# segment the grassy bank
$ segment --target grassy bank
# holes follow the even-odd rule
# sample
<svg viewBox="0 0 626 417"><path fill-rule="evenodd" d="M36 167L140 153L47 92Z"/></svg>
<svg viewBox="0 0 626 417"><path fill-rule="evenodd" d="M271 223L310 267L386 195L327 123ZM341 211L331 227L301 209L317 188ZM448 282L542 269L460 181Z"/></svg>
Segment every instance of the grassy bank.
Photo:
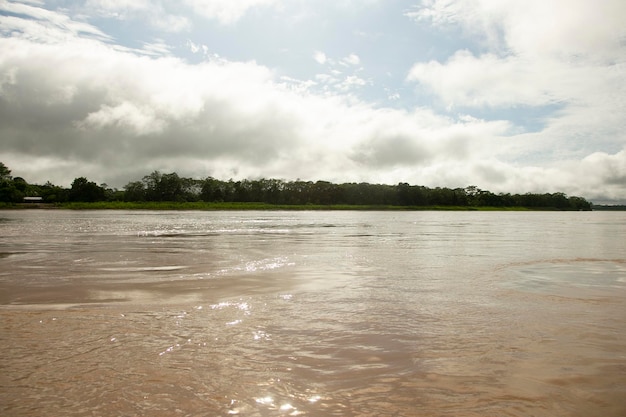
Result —
<svg viewBox="0 0 626 417"><path fill-rule="evenodd" d="M296 205L260 203L218 202L211 203L205 202L95 202L91 203L81 202L72 202L56 204L10 204L0 205L0 208L11 209L59 209L82 210L198 210L202 211L235 210L292 210L296 211L311 210L358 210L381 211L406 211L429 210L460 211L528 211L528 208L518 207L481 207L459 206L402 206L380 205L320 205L316 204Z"/></svg>

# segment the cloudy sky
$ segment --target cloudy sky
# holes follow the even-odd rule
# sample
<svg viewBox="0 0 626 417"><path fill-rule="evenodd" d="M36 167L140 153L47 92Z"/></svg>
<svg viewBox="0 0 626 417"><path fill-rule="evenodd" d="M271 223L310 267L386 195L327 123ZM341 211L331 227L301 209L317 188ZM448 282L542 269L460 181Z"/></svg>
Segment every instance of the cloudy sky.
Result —
<svg viewBox="0 0 626 417"><path fill-rule="evenodd" d="M400 182L429 186L462 187L470 185L496 192L563 192L584 197L596 203L626 202L626 4L620 0L117 0L0 0L0 161L31 183L51 182L67 186L78 176L119 188L155 170L198 178L272 178L396 184Z"/></svg>

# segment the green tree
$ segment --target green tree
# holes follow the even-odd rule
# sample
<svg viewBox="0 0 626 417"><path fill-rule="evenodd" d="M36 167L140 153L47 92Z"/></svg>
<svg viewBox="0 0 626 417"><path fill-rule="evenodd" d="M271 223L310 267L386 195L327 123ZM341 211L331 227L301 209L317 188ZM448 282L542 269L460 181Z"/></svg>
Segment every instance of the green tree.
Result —
<svg viewBox="0 0 626 417"><path fill-rule="evenodd" d="M23 194L16 188L11 176L11 171L4 163L0 162L0 202L18 202L22 200Z"/></svg>
<svg viewBox="0 0 626 417"><path fill-rule="evenodd" d="M202 183L201 191L200 196L203 201L210 202L224 201L225 198L223 182L216 179L212 177L207 177Z"/></svg>
<svg viewBox="0 0 626 417"><path fill-rule="evenodd" d="M21 177L16 177L14 178L13 179L13 183L16 189L23 193L26 193L29 186L25 179Z"/></svg>
<svg viewBox="0 0 626 417"><path fill-rule="evenodd" d="M183 195L183 183L180 177L175 173L168 174L164 174L162 175L158 185L158 194L161 201L180 201L184 200Z"/></svg>
<svg viewBox="0 0 626 417"><path fill-rule="evenodd" d="M161 180L162 174L158 171L153 171L152 173L143 177L142 181L144 185L145 189L145 196L146 200L151 201L160 201L159 188L159 184Z"/></svg>
<svg viewBox="0 0 626 417"><path fill-rule="evenodd" d="M11 171L4 163L0 162L0 181L10 181L12 177L11 176Z"/></svg>
<svg viewBox="0 0 626 417"><path fill-rule="evenodd" d="M168 174L163 174L158 171L153 171L152 173L143 177L142 182L145 195L145 200L152 201L196 201L203 195L202 191L203 181L180 177L177 173L173 172ZM138 199L140 188L138 183L129 183L127 186L127 192L131 191L133 195L126 198L128 199Z"/></svg>
<svg viewBox="0 0 626 417"><path fill-rule="evenodd" d="M125 193L124 196L124 200L129 201L144 201L146 198L146 189L143 182L139 181L133 181L135 182L130 182L124 186Z"/></svg>
<svg viewBox="0 0 626 417"><path fill-rule="evenodd" d="M585 199L584 198L572 196L573 197L569 197L569 204L571 209L578 210L583 210L587 211L592 209L592 204Z"/></svg>
<svg viewBox="0 0 626 417"><path fill-rule="evenodd" d="M84 177L79 177L74 180L71 186L69 198L70 197L70 201L92 202L105 200L105 190L94 182L90 182Z"/></svg>
<svg viewBox="0 0 626 417"><path fill-rule="evenodd" d="M69 200L69 189L65 188L55 185L48 181L43 185L38 186L38 191L39 195L43 197L44 201L49 202L65 202Z"/></svg>

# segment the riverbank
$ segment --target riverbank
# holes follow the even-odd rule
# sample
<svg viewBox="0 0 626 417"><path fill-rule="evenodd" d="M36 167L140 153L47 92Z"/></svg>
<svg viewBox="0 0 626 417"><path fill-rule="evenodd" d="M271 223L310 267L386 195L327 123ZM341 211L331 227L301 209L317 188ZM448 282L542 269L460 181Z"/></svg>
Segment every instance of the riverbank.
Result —
<svg viewBox="0 0 626 417"><path fill-rule="evenodd" d="M554 208L527 208L523 207L453 206L403 206L381 205L331 205L311 204L301 205L228 202L118 202L103 202L39 203L35 204L31 203L7 204L0 205L0 209L55 209L78 210L172 210L189 211L193 210L206 211L249 210L259 210L280 211L285 210L302 211L313 210L344 211L348 210L369 211L424 211L428 210L451 211L521 211L538 210L545 211L558 210Z"/></svg>

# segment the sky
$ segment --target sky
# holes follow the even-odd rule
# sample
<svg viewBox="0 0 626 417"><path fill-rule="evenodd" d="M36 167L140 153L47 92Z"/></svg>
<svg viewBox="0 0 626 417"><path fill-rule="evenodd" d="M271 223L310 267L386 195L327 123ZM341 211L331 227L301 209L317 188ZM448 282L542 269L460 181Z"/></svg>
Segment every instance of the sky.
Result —
<svg viewBox="0 0 626 417"><path fill-rule="evenodd" d="M470 185L497 193L558 192L581 196L597 204L626 204L626 3L622 0L176 0L0 0L0 162L30 183L52 183L68 187L77 176L119 188L156 170L201 179L210 176L224 180L271 178L293 180L397 184L401 182L432 187L464 188Z"/></svg>

